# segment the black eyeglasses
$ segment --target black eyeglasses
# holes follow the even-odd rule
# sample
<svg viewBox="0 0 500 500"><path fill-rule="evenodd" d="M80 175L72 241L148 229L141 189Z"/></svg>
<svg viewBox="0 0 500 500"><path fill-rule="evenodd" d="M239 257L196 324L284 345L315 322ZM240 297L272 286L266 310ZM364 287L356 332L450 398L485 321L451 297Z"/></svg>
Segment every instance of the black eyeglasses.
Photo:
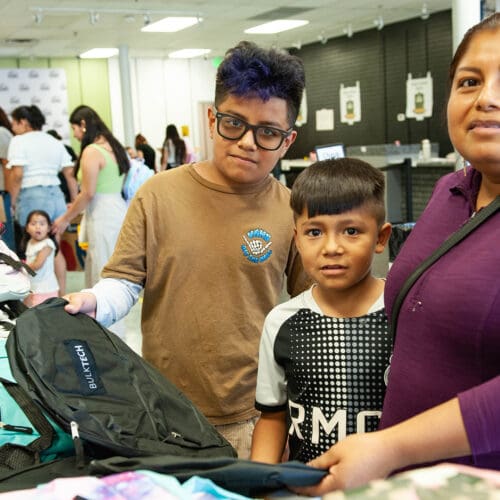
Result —
<svg viewBox="0 0 500 500"><path fill-rule="evenodd" d="M215 115L217 122L217 132L224 138L230 140L239 140L246 134L248 130L252 130L253 135L256 145L262 149L270 151L276 150L281 146L283 142L292 132L293 127L286 131L275 127L260 125L252 125L233 115L222 113L217 111Z"/></svg>

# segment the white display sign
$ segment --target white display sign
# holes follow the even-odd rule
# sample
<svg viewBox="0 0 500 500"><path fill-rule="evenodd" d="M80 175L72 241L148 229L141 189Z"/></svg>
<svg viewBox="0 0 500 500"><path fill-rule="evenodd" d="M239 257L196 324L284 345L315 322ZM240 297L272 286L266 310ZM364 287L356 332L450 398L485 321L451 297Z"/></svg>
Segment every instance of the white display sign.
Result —
<svg viewBox="0 0 500 500"><path fill-rule="evenodd" d="M406 118L414 118L419 121L432 116L433 104L433 81L430 72L427 72L426 77L413 79L410 73L408 74L407 85Z"/></svg>
<svg viewBox="0 0 500 500"><path fill-rule="evenodd" d="M334 130L334 109L324 109L324 108L316 111L316 131L327 131Z"/></svg>
<svg viewBox="0 0 500 500"><path fill-rule="evenodd" d="M65 142L70 139L70 133L66 76L64 69L58 68L49 68L19 69L0 69L0 105L9 116L15 108L24 105L36 105L42 112L46 120L43 130L55 129L62 137Z"/></svg>
<svg viewBox="0 0 500 500"><path fill-rule="evenodd" d="M341 83L340 90L340 104L341 122L352 125L356 122L361 122L361 110L360 87L359 81L357 81L356 86L346 87Z"/></svg>

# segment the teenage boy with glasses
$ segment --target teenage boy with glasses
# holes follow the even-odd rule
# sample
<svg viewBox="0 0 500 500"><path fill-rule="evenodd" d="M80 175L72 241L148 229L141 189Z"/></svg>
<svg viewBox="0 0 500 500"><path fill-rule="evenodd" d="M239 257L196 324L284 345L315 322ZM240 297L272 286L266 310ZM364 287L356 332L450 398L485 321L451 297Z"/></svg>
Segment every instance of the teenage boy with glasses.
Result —
<svg viewBox="0 0 500 500"><path fill-rule="evenodd" d="M265 50L250 42L242 42L227 53L217 72L214 108L208 110L208 121L214 145L212 159L160 173L145 183L132 201L113 255L103 271L103 279L94 288L67 297L70 302L65 308L70 312L96 313L97 319L106 326L125 316L144 288L142 314L143 355L192 400L237 450L241 458L249 458L252 429L257 415L254 405L259 339L265 315L277 304L286 276L288 290L293 296L308 286L293 241L293 215L289 205L289 190L269 174L295 140L296 132L292 128L297 116L304 86L304 68L299 58L274 49Z"/></svg>
<svg viewBox="0 0 500 500"><path fill-rule="evenodd" d="M283 142L293 131L292 127L286 131L270 126L252 125L244 121L237 117L225 113L215 112L217 123L217 131L223 138L231 140L239 140L246 134L248 130L252 130L255 143L260 148L265 150L272 151L279 149Z"/></svg>

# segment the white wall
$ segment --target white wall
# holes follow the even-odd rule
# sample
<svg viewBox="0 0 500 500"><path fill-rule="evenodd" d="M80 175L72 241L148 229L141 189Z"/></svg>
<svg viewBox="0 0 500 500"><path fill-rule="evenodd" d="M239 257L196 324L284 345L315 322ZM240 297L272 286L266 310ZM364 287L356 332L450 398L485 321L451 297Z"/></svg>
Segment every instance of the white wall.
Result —
<svg viewBox="0 0 500 500"><path fill-rule="evenodd" d="M196 152L200 153L199 148L202 143L203 127L207 126L206 118L201 124L198 114L198 104L202 102L213 101L214 95L216 70L210 60L198 59L183 60L151 58L131 58L130 64L134 122L134 133L142 133L153 148L160 148L164 139L166 126L173 122L181 133L181 125L188 125L190 132L189 141ZM110 58L108 64L113 132L119 140L123 142L124 134L119 65L118 58Z"/></svg>

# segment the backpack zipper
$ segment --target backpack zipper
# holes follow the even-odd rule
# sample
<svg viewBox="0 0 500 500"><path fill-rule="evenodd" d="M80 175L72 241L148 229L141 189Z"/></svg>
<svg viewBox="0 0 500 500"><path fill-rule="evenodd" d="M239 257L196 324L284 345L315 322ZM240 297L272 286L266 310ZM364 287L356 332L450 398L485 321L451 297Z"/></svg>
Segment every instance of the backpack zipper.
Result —
<svg viewBox="0 0 500 500"><path fill-rule="evenodd" d="M33 429L29 427L8 424L0 421L0 428L1 428L7 431L20 432L20 433L31 434L33 433Z"/></svg>
<svg viewBox="0 0 500 500"><path fill-rule="evenodd" d="M85 458L84 453L83 444L80 438L79 431L79 427L77 422L72 420L70 423L71 435L74 445L75 449L76 461L77 468L82 469L85 465Z"/></svg>

